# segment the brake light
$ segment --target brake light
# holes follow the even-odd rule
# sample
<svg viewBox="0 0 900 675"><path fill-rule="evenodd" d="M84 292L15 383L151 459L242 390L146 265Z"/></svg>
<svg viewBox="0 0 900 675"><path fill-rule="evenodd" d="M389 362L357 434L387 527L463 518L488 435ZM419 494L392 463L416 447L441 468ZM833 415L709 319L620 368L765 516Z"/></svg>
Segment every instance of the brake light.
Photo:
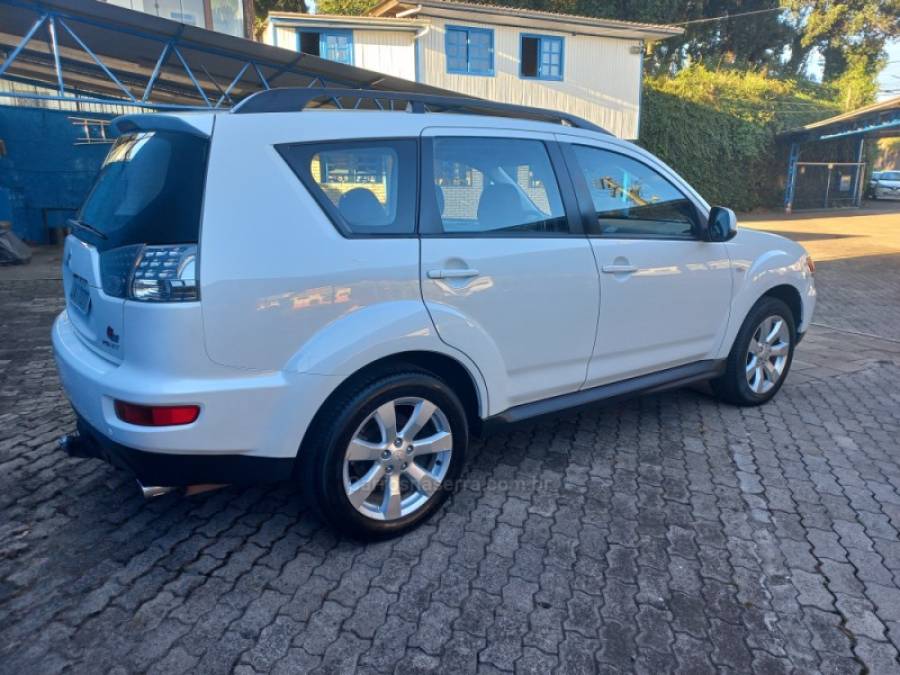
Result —
<svg viewBox="0 0 900 675"><path fill-rule="evenodd" d="M816 266L814 261L811 256L807 256L806 261L807 267L811 275L815 275Z"/></svg>
<svg viewBox="0 0 900 675"><path fill-rule="evenodd" d="M128 423L141 426L173 426L191 424L198 418L200 411L199 405L153 406L142 405L116 400L114 407L118 418Z"/></svg>
<svg viewBox="0 0 900 675"><path fill-rule="evenodd" d="M143 245L139 244L122 247L104 252L100 257L101 279L104 292L115 297L148 302L178 302L199 300L199 291L197 275L198 248L196 244L164 245Z"/></svg>

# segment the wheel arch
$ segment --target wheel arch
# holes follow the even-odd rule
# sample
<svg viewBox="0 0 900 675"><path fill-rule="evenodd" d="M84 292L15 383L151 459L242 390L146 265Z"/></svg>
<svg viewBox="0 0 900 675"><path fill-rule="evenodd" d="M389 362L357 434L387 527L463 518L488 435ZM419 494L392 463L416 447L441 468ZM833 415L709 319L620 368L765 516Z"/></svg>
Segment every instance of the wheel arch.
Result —
<svg viewBox="0 0 900 675"><path fill-rule="evenodd" d="M440 352L419 350L401 352L377 359L358 369L336 386L320 405L304 433L298 452L298 457L306 451L321 420L324 411L350 388L367 381L372 381L406 367L415 367L429 372L444 380L459 398L463 405L471 433L480 433L483 416L487 410L487 401L478 386L476 378L463 363L449 355Z"/></svg>
<svg viewBox="0 0 900 675"><path fill-rule="evenodd" d="M801 295L799 291L795 286L788 284L781 284L771 288L764 293L760 298L771 297L780 300L786 304L793 314L795 329L800 327L803 317L803 303Z"/></svg>
<svg viewBox="0 0 900 675"><path fill-rule="evenodd" d="M805 329L804 320L804 310L809 310L804 305L803 294L796 284L780 279L775 283L763 290L757 290L751 294L751 288L746 288L734 301L727 331L718 352L720 358L726 358L733 347L746 318L757 304L765 298L775 298L785 303L791 311L795 326L795 330Z"/></svg>

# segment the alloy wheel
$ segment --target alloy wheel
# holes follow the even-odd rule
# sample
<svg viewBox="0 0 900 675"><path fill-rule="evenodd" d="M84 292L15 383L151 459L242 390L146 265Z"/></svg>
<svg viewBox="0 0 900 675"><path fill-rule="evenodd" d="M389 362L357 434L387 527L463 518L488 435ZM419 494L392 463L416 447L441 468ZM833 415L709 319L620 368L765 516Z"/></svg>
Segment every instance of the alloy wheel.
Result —
<svg viewBox="0 0 900 675"><path fill-rule="evenodd" d="M752 392L762 395L770 391L780 380L787 364L790 347L790 332L787 322L779 315L772 315L763 320L757 327L752 336L748 348L746 360L746 379Z"/></svg>
<svg viewBox="0 0 900 675"><path fill-rule="evenodd" d="M403 397L386 402L374 410L355 431L345 451L343 467L343 483L346 496L355 509L363 515L374 520L391 521L408 516L423 508L439 489L449 469L452 457L453 439L447 415L434 403L422 397Z"/></svg>

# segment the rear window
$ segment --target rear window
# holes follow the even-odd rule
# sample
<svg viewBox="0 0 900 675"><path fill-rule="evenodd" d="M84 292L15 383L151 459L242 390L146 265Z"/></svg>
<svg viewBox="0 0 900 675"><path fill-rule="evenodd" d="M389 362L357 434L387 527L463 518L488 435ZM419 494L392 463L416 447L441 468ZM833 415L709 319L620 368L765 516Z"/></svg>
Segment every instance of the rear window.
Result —
<svg viewBox="0 0 900 675"><path fill-rule="evenodd" d="M115 142L103 163L99 174L77 217L84 226L73 230L78 237L94 245L101 251L133 244L164 244L197 243L199 239L200 217L209 141L188 134L157 131L123 134Z"/></svg>

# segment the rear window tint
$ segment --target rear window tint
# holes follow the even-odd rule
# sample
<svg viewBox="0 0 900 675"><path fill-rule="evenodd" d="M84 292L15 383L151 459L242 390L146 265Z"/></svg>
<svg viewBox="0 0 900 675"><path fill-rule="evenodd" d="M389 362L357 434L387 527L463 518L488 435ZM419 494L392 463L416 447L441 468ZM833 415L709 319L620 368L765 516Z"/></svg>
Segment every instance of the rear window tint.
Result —
<svg viewBox="0 0 900 675"><path fill-rule="evenodd" d="M110 150L92 188L77 217L87 227L74 230L77 236L103 250L134 244L161 244L198 243L202 201L209 141L186 134L157 131L121 135Z"/></svg>
<svg viewBox="0 0 900 675"><path fill-rule="evenodd" d="M278 146L279 152L343 234L379 236L412 234L415 230L416 158L416 141L407 139L397 140L374 139L370 141L310 143Z"/></svg>

